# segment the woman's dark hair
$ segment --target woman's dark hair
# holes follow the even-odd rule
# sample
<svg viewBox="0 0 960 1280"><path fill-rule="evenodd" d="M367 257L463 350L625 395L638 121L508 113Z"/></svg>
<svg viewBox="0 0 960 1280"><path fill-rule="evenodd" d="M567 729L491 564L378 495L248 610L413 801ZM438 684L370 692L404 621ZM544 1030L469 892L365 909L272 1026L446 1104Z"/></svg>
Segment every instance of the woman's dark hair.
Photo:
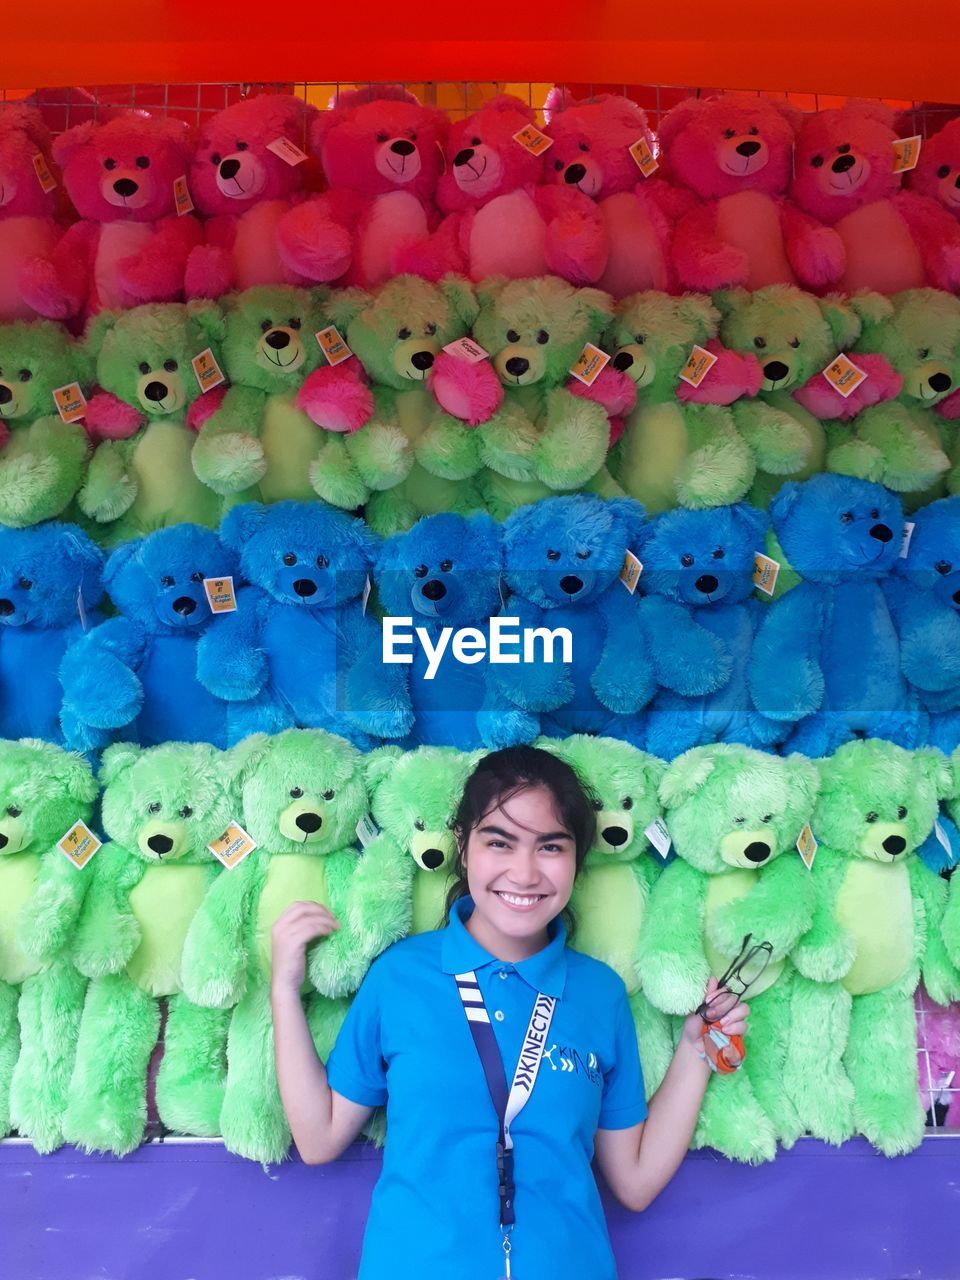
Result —
<svg viewBox="0 0 960 1280"><path fill-rule="evenodd" d="M454 867L455 880L447 896L445 924L455 903L469 893L464 856L469 833L491 812L525 789L540 786L552 793L558 815L575 843L575 874L579 874L585 858L596 839L596 811L601 807L598 799L569 764L544 749L531 746L516 746L489 753L480 760L466 782L461 799L451 824L457 841L457 855ZM575 920L568 906L562 913L569 936L573 936Z"/></svg>

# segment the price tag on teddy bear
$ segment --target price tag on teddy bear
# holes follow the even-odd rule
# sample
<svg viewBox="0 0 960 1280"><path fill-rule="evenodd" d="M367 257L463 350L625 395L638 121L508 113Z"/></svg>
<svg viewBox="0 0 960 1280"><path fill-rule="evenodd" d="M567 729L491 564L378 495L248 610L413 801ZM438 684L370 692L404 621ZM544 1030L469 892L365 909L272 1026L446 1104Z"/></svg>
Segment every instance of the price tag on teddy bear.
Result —
<svg viewBox="0 0 960 1280"><path fill-rule="evenodd" d="M221 578L203 578L203 585L211 612L217 614L236 611L237 607L232 575Z"/></svg>
<svg viewBox="0 0 960 1280"><path fill-rule="evenodd" d="M631 145L628 149L631 156L644 176L649 178L660 167L646 137L641 137Z"/></svg>
<svg viewBox="0 0 960 1280"><path fill-rule="evenodd" d="M291 166L299 165L308 158L307 154L298 147L290 140L283 135L266 144L267 149Z"/></svg>
<svg viewBox="0 0 960 1280"><path fill-rule="evenodd" d="M619 575L620 580L631 594L635 593L643 567L642 563L632 551L626 550Z"/></svg>
<svg viewBox="0 0 960 1280"><path fill-rule="evenodd" d="M174 180L173 187L176 212L178 216L183 216L193 211L195 207L190 193L186 175L182 175Z"/></svg>
<svg viewBox="0 0 960 1280"><path fill-rule="evenodd" d="M532 124L527 124L523 128L513 135L512 139L534 156L539 156L545 153L553 144L553 140L538 129Z"/></svg>
<svg viewBox="0 0 960 1280"><path fill-rule="evenodd" d="M50 170L45 157L39 152L32 157L33 168L40 186L44 193L48 193L57 187L57 182Z"/></svg>
<svg viewBox="0 0 960 1280"><path fill-rule="evenodd" d="M76 868L82 869L90 860L102 845L101 841L93 834L82 820L77 820L57 842L57 846Z"/></svg>
<svg viewBox="0 0 960 1280"><path fill-rule="evenodd" d="M53 398L59 415L64 422L69 423L77 422L85 416L87 403L79 384L75 382L52 390Z"/></svg>
<svg viewBox="0 0 960 1280"><path fill-rule="evenodd" d="M377 825L372 816L368 813L363 816L356 824L356 833L362 848L366 849L380 834L380 829Z"/></svg>
<svg viewBox="0 0 960 1280"><path fill-rule="evenodd" d="M591 386L605 366L610 362L610 356L594 345L587 342L578 358L569 371L571 375L586 386Z"/></svg>
<svg viewBox="0 0 960 1280"><path fill-rule="evenodd" d="M225 377L211 349L207 348L194 357L191 362L200 390L204 393L225 382Z"/></svg>
<svg viewBox="0 0 960 1280"><path fill-rule="evenodd" d="M684 365L679 374L680 379L693 387L699 387L717 361L718 357L698 345L694 345Z"/></svg>
<svg viewBox="0 0 960 1280"><path fill-rule="evenodd" d="M656 850L660 857L664 859L668 856L672 843L671 837L664 821L661 817L656 817L644 830L644 834Z"/></svg>
<svg viewBox="0 0 960 1280"><path fill-rule="evenodd" d="M780 563L763 553L756 552L754 558L754 567L752 575L753 584L758 590L769 596L773 596L780 568Z"/></svg>
<svg viewBox="0 0 960 1280"><path fill-rule="evenodd" d="M899 558L907 558L915 526L915 522L907 521L904 524L901 547L899 553Z"/></svg>
<svg viewBox="0 0 960 1280"><path fill-rule="evenodd" d="M331 325L315 333L315 337L329 365L334 366L350 358L354 354L335 326Z"/></svg>
<svg viewBox="0 0 960 1280"><path fill-rule="evenodd" d="M826 368L822 370L822 375L828 382L843 398L847 398L868 376L866 372L860 368L844 353L840 353Z"/></svg>
<svg viewBox="0 0 960 1280"><path fill-rule="evenodd" d="M444 351L471 364L475 364L489 358L489 353L473 339L468 337L464 337L447 344L443 347Z"/></svg>
<svg viewBox="0 0 960 1280"><path fill-rule="evenodd" d="M207 846L211 853L227 870L232 870L258 846L237 822L232 820L222 835Z"/></svg>
<svg viewBox="0 0 960 1280"><path fill-rule="evenodd" d="M893 173L898 174L912 170L917 166L922 144L922 135L916 135L901 139L895 139L892 144L894 155L894 162Z"/></svg>
<svg viewBox="0 0 960 1280"><path fill-rule="evenodd" d="M818 842L813 834L809 824L804 824L796 842L797 849L805 865L811 871L818 847Z"/></svg>

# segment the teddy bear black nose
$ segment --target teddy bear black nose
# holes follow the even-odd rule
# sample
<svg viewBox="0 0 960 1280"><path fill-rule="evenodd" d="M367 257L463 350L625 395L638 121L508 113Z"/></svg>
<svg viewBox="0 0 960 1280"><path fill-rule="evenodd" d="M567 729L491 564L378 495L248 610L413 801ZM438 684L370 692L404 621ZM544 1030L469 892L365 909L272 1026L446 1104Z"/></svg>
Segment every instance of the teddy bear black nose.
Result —
<svg viewBox="0 0 960 1280"><path fill-rule="evenodd" d="M192 597L182 596L175 599L172 607L174 612L181 616L186 617L190 616L196 609L197 605Z"/></svg>
<svg viewBox="0 0 960 1280"><path fill-rule="evenodd" d="M169 389L166 384L158 381L152 381L144 388L144 394L148 400L155 402L159 402L163 400L168 393Z"/></svg>
<svg viewBox="0 0 960 1280"><path fill-rule="evenodd" d="M875 539L883 543L887 543L891 541L893 535L891 530L886 524L878 523L873 526L870 530L870 536Z"/></svg>
<svg viewBox="0 0 960 1280"><path fill-rule="evenodd" d="M857 162L855 156L847 154L838 157L832 164L831 168L836 173L844 173L850 170Z"/></svg>
<svg viewBox="0 0 960 1280"><path fill-rule="evenodd" d="M2 598L0 601L0 617L8 617L15 612L15 605L9 598Z"/></svg>
<svg viewBox="0 0 960 1280"><path fill-rule="evenodd" d="M226 179L231 179L235 177L240 169L240 161L235 158L229 158L222 161L219 167L220 176Z"/></svg>
<svg viewBox="0 0 960 1280"><path fill-rule="evenodd" d="M628 833L624 828L617 826L609 826L602 829L602 836L606 843L616 848L626 843L628 837Z"/></svg>
<svg viewBox="0 0 960 1280"><path fill-rule="evenodd" d="M443 863L444 859L444 853L440 850L435 848L431 848L424 851L421 855L423 866L429 870L434 870L440 867Z"/></svg>
<svg viewBox="0 0 960 1280"><path fill-rule="evenodd" d="M149 837L147 843L149 848L154 852L161 856L171 850L173 846L173 841L170 837L163 835L157 834Z"/></svg>
<svg viewBox="0 0 960 1280"><path fill-rule="evenodd" d="M475 151L471 148L466 148L459 151L454 158L453 165L460 166L467 164L472 158Z"/></svg>
<svg viewBox="0 0 960 1280"><path fill-rule="evenodd" d="M13 391L7 386L0 383L0 404L8 404L13 398Z"/></svg>
<svg viewBox="0 0 960 1280"><path fill-rule="evenodd" d="M581 590L583 586L583 581L578 577L574 575L566 575L560 579L560 589L569 595L575 594Z"/></svg>
<svg viewBox="0 0 960 1280"><path fill-rule="evenodd" d="M0 834L0 849L4 848L8 842L8 838L5 834Z"/></svg>
<svg viewBox="0 0 960 1280"><path fill-rule="evenodd" d="M695 583L696 590L704 594L711 594L717 590L719 584L718 579L713 575L705 574L698 577Z"/></svg>
<svg viewBox="0 0 960 1280"><path fill-rule="evenodd" d="M313 812L305 812L298 815L295 820L296 825L303 831L308 834L312 834L321 828L322 824L322 816Z"/></svg>
<svg viewBox="0 0 960 1280"><path fill-rule="evenodd" d="M440 581L435 579L431 579L423 585L421 589L422 595L431 601L435 602L444 598L447 592L446 586Z"/></svg>
<svg viewBox="0 0 960 1280"><path fill-rule="evenodd" d="M120 195L124 198L128 198L135 194L139 189L139 184L129 178L120 178L114 182L113 186L116 193Z"/></svg>
<svg viewBox="0 0 960 1280"><path fill-rule="evenodd" d="M884 839L883 844L884 850L894 856L903 852L906 847L906 842L904 838L900 836L892 835Z"/></svg>
<svg viewBox="0 0 960 1280"><path fill-rule="evenodd" d="M316 583L310 579L302 578L294 581L293 586L295 593L302 597L309 597L316 593L317 589Z"/></svg>
<svg viewBox="0 0 960 1280"><path fill-rule="evenodd" d="M399 140L392 143L390 149L395 153L402 156L408 156L415 152L416 148L412 142L404 140Z"/></svg>
<svg viewBox="0 0 960 1280"><path fill-rule="evenodd" d="M736 148L737 153L745 157L749 157L755 155L760 149L760 143L754 140L748 140L738 144Z"/></svg>
<svg viewBox="0 0 960 1280"><path fill-rule="evenodd" d="M434 354L428 351L417 351L411 357L411 362L415 368L423 372L429 370L432 366L434 362Z"/></svg>
<svg viewBox="0 0 960 1280"><path fill-rule="evenodd" d="M943 372L937 372L930 376L928 380L930 386L935 392L940 393L949 390L952 385L952 380L949 375Z"/></svg>
<svg viewBox="0 0 960 1280"><path fill-rule="evenodd" d="M270 347L278 351L283 350L290 342L290 335L286 332L282 330L272 330L266 335L265 340Z"/></svg>
<svg viewBox="0 0 960 1280"><path fill-rule="evenodd" d="M634 361L632 354L626 351L621 351L614 356L612 362L614 368L620 371L625 371L631 367Z"/></svg>
<svg viewBox="0 0 960 1280"><path fill-rule="evenodd" d="M505 366L508 373L515 377L521 377L529 368L529 362L526 358L520 357L510 357Z"/></svg>
<svg viewBox="0 0 960 1280"><path fill-rule="evenodd" d="M759 840L748 845L744 851L744 856L750 861L754 863L760 863L766 860L770 855L770 846L766 843Z"/></svg>
<svg viewBox="0 0 960 1280"><path fill-rule="evenodd" d="M786 377L789 372L789 368L784 362L777 360L773 360L764 365L763 370L765 377L772 381L777 381Z"/></svg>
<svg viewBox="0 0 960 1280"><path fill-rule="evenodd" d="M571 185L575 185L583 179L586 173L586 169L584 165L580 163L575 163L567 167L564 178L565 182Z"/></svg>

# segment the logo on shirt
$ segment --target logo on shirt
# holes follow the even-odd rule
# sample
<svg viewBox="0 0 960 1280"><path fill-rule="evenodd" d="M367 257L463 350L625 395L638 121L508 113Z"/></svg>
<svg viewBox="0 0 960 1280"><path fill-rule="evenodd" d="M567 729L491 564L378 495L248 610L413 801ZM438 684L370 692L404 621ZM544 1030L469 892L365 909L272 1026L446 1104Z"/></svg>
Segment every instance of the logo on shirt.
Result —
<svg viewBox="0 0 960 1280"><path fill-rule="evenodd" d="M576 1075L585 1075L591 1083L598 1086L602 1085L602 1077L596 1054L592 1052L582 1053L575 1047L554 1043L548 1050L544 1050L543 1057L553 1070Z"/></svg>

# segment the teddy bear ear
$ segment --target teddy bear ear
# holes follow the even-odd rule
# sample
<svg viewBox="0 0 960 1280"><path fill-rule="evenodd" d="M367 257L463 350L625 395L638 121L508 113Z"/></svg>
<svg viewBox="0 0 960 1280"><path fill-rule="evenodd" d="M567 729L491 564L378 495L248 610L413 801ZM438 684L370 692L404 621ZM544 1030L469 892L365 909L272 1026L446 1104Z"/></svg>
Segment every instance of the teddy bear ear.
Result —
<svg viewBox="0 0 960 1280"><path fill-rule="evenodd" d="M576 105L577 101L569 90L563 86L553 86L548 93L544 105L544 114L545 122L549 124L555 117L564 111Z"/></svg>
<svg viewBox="0 0 960 1280"><path fill-rule="evenodd" d="M333 324L344 329L373 302L373 295L359 288L352 287L331 292L323 305L326 312Z"/></svg>
<svg viewBox="0 0 960 1280"><path fill-rule="evenodd" d="M578 307L591 324L597 337L608 324L614 315L615 305L613 298L603 291L595 288L579 288L577 292L577 303Z"/></svg>
<svg viewBox="0 0 960 1280"><path fill-rule="evenodd" d="M729 510L735 524L741 526L757 543L759 548L762 544L769 526L769 516L767 512L745 503L732 504Z"/></svg>
<svg viewBox="0 0 960 1280"><path fill-rule="evenodd" d="M87 359L95 365L107 333L114 327L121 317L122 312L109 310L102 310L89 319L81 341Z"/></svg>
<svg viewBox="0 0 960 1280"><path fill-rule="evenodd" d="M220 538L224 545L239 554L249 539L259 530L267 517L267 507L260 503L254 502L240 505L231 509L222 519L219 532Z"/></svg>
<svg viewBox="0 0 960 1280"><path fill-rule="evenodd" d="M694 796L706 782L715 768L715 759L701 749L695 749L686 752L677 758L667 767L659 788L659 797L662 804L668 808L676 806Z"/></svg>
<svg viewBox="0 0 960 1280"><path fill-rule="evenodd" d="M192 130L186 122L173 116L163 117L157 117L147 116L150 134L157 136L177 151L182 161L186 164L192 159L193 147Z"/></svg>
<svg viewBox="0 0 960 1280"><path fill-rule="evenodd" d="M798 753L792 753L784 759L784 764L791 787L795 789L802 799L801 808L809 815L812 811L821 786L821 773L815 762Z"/></svg>
<svg viewBox="0 0 960 1280"><path fill-rule="evenodd" d="M862 326L860 316L847 300L837 295L831 295L819 300L822 314L829 328L838 350L845 350L852 345L860 335Z"/></svg>
<svg viewBox="0 0 960 1280"><path fill-rule="evenodd" d="M104 571L104 553L77 525L63 524L59 528L68 557L80 570L80 578L79 589L81 596L87 605L93 605L99 602L103 592L101 583Z"/></svg>
<svg viewBox="0 0 960 1280"><path fill-rule="evenodd" d="M111 552L106 561L103 571L103 582L108 594L111 594L119 576L138 556L145 539L132 539L123 543Z"/></svg>
<svg viewBox="0 0 960 1280"><path fill-rule="evenodd" d="M224 339L226 331L226 323L225 316L220 306L215 301L198 299L186 302L188 316L198 327L203 335L210 341L219 343Z"/></svg>
<svg viewBox="0 0 960 1280"><path fill-rule="evenodd" d="M606 508L624 525L626 533L625 547L635 551L641 549L651 535L652 527L647 518L645 509L642 504L634 499L625 497L609 499L605 504Z"/></svg>
<svg viewBox="0 0 960 1280"><path fill-rule="evenodd" d="M486 278L475 286L475 295L480 309L487 307L495 307L502 291L508 283L508 279L503 276L492 276Z"/></svg>
<svg viewBox="0 0 960 1280"><path fill-rule="evenodd" d="M787 517L803 493L803 485L798 482L786 482L780 488L770 504L769 514L772 525L776 527Z"/></svg>
<svg viewBox="0 0 960 1280"><path fill-rule="evenodd" d="M271 739L267 733L258 733L249 735L221 754L227 775L231 782L242 785L250 772L262 760L270 745Z"/></svg>
<svg viewBox="0 0 960 1280"><path fill-rule="evenodd" d="M666 762L660 758L645 752L639 753L638 766L644 778L644 785L659 794L668 766Z"/></svg>
<svg viewBox="0 0 960 1280"><path fill-rule="evenodd" d="M126 741L108 745L102 753L98 777L101 786L106 786L111 784L141 756L143 750L137 745Z"/></svg>
<svg viewBox="0 0 960 1280"><path fill-rule="evenodd" d="M721 316L725 318L736 312L737 309L743 307L749 300L751 296L748 290L741 288L716 289L711 296L712 303Z"/></svg>
<svg viewBox="0 0 960 1280"><path fill-rule="evenodd" d="M847 115L873 120L892 130L896 119L896 109L878 100L860 99L849 99L841 110Z"/></svg>
<svg viewBox="0 0 960 1280"><path fill-rule="evenodd" d="M75 152L90 143L96 133L98 125L92 121L88 121L67 130L54 139L52 150L55 161L62 168L67 164Z"/></svg>
<svg viewBox="0 0 960 1280"><path fill-rule="evenodd" d="M936 748L922 748L913 751L912 755L914 763L924 778L934 786L938 800L951 799L956 796L957 779L947 757Z"/></svg>
<svg viewBox="0 0 960 1280"><path fill-rule="evenodd" d="M852 296L849 300L849 304L861 321L864 333L870 328L881 325L894 315L894 306L890 299L879 293L872 291L864 291Z"/></svg>
<svg viewBox="0 0 960 1280"><path fill-rule="evenodd" d="M395 772L396 764L406 754L399 746L387 744L376 748L366 753L363 758L363 772L365 781L369 791L374 791Z"/></svg>
<svg viewBox="0 0 960 1280"><path fill-rule="evenodd" d="M0 117L0 130L5 132L15 130L22 131L40 151L49 157L51 145L51 135L39 110L24 104L8 104Z"/></svg>
<svg viewBox="0 0 960 1280"><path fill-rule="evenodd" d="M777 112L790 126L795 133L804 117L805 113L796 106L785 99L771 99L764 99L764 106Z"/></svg>
<svg viewBox="0 0 960 1280"><path fill-rule="evenodd" d="M99 791L99 787L89 763L80 752L61 752L57 770L63 788L77 804L90 805L96 800Z"/></svg>
<svg viewBox="0 0 960 1280"><path fill-rule="evenodd" d="M705 295L695 294L683 295L678 301L677 308L680 318L696 326L701 341L706 340L716 334L722 316L711 299Z"/></svg>
<svg viewBox="0 0 960 1280"><path fill-rule="evenodd" d="M450 274L443 277L438 284L439 290L460 321L469 329L475 321L479 313L479 306L474 288L471 282L462 277Z"/></svg>
<svg viewBox="0 0 960 1280"><path fill-rule="evenodd" d="M536 117L535 112L529 104L513 94L499 94L484 103L481 109L484 113L488 112L512 114L520 114L524 116L532 123Z"/></svg>
<svg viewBox="0 0 960 1280"><path fill-rule="evenodd" d="M693 119L699 112L701 108L701 100L692 97L684 100L669 110L660 123L658 131L659 140L662 148L668 147L679 134Z"/></svg>

